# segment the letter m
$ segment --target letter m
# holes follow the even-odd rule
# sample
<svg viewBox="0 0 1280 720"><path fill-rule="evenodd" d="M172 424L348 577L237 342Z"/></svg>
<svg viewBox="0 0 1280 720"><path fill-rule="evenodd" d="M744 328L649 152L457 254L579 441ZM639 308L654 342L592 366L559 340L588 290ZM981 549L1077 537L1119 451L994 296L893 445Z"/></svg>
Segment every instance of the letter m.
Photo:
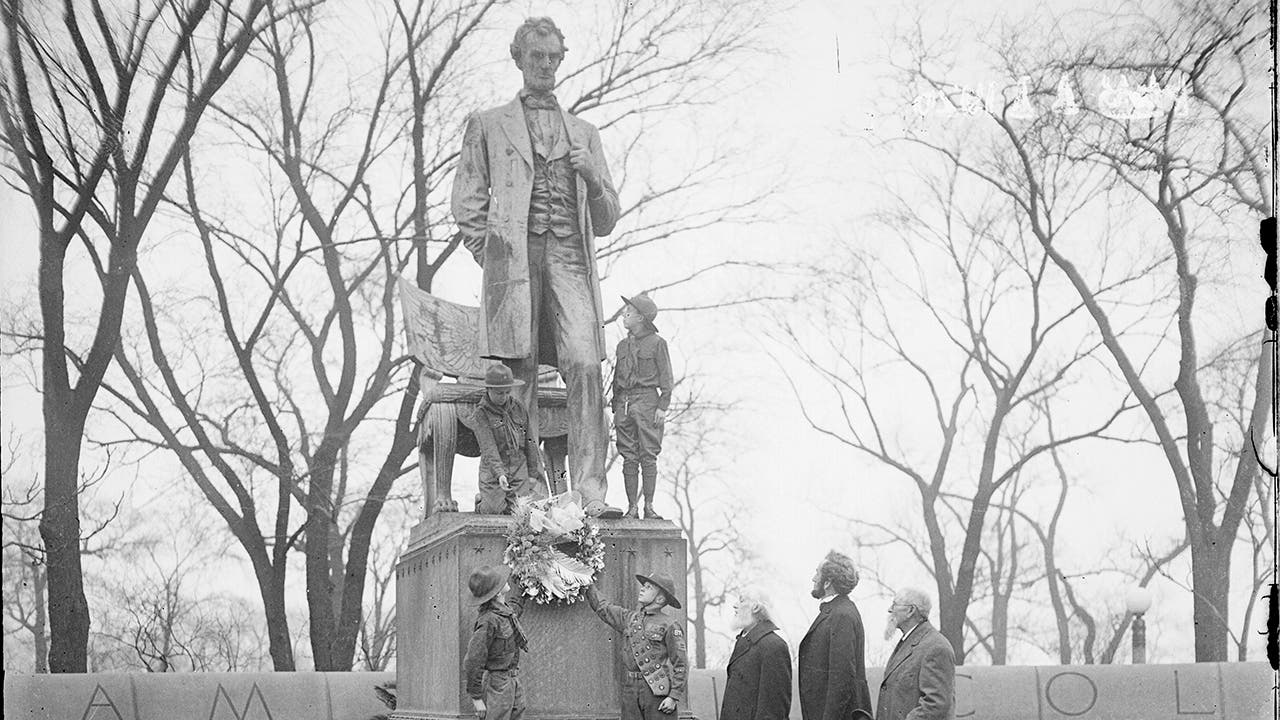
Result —
<svg viewBox="0 0 1280 720"><path fill-rule="evenodd" d="M259 687L255 681L251 688L242 709L238 711L235 703L226 689L220 683L215 691L210 713L209 720L273 720L272 716ZM260 711L251 713L250 709L256 704ZM219 706L225 706L225 710L220 713Z"/></svg>

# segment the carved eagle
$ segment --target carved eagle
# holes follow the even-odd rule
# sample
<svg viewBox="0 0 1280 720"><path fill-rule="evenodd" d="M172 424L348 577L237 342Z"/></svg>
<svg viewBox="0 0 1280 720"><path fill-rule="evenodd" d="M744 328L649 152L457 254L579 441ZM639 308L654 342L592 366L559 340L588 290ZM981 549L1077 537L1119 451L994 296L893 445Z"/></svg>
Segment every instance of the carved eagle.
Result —
<svg viewBox="0 0 1280 720"><path fill-rule="evenodd" d="M446 301L422 290L404 276L398 282L409 350L424 366L443 375L461 379L483 380L486 367L493 361L480 358L478 330L480 317L480 308ZM545 383L544 377L554 377L555 369L547 366L539 366L540 385Z"/></svg>

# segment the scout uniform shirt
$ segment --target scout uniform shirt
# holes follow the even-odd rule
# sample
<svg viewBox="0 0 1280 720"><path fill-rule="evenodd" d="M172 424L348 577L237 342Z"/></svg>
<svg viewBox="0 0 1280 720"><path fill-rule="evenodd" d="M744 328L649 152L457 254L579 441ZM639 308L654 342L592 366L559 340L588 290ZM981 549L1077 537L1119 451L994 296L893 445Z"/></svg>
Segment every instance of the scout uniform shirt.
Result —
<svg viewBox="0 0 1280 720"><path fill-rule="evenodd" d="M670 359L666 341L655 332L646 326L633 335L629 335L621 340L617 346L616 365L613 386L613 406L616 415L625 399L627 392L644 388L655 388L659 390L657 408L664 411L668 409L674 384Z"/></svg>
<svg viewBox="0 0 1280 720"><path fill-rule="evenodd" d="M474 433L481 452L481 470L496 479L499 475L507 475L511 481L526 479L541 468L538 448L528 431L528 412L512 397L502 406L494 405L485 393L470 412L459 413L459 419Z"/></svg>
<svg viewBox="0 0 1280 720"><path fill-rule="evenodd" d="M484 697L483 676L485 671L510 671L518 668L520 651L527 649L527 641L518 619L523 609L523 602L513 599L510 607L490 601L480 609L463 663L463 671L468 696L476 699Z"/></svg>
<svg viewBox="0 0 1280 720"><path fill-rule="evenodd" d="M594 586L588 586L586 594L589 604L602 620L622 634L625 642L623 656L624 670L640 672L657 698L669 697L679 702L684 702L687 682L687 656L684 632L677 620L665 614L665 608L656 610L630 610L601 600Z"/></svg>

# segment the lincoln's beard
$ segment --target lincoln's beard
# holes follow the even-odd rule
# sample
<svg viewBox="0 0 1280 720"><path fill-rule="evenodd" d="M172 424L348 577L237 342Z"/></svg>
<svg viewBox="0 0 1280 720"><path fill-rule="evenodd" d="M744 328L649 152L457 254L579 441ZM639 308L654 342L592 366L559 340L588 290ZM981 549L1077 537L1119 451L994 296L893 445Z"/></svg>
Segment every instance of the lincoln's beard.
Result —
<svg viewBox="0 0 1280 720"><path fill-rule="evenodd" d="M889 641L893 640L895 635L899 629L895 619L891 614L887 619L883 635L885 641Z"/></svg>

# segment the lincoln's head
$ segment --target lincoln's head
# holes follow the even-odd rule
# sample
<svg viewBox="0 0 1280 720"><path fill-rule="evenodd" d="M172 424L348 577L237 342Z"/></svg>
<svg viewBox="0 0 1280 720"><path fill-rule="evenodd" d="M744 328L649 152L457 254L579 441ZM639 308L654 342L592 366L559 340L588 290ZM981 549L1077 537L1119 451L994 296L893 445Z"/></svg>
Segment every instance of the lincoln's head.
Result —
<svg viewBox="0 0 1280 720"><path fill-rule="evenodd" d="M554 88L556 80L556 72L562 61L567 50L564 44L564 35L549 17L536 17L527 19L517 30L510 47L511 56L522 71L525 89L535 92L549 92Z"/></svg>

